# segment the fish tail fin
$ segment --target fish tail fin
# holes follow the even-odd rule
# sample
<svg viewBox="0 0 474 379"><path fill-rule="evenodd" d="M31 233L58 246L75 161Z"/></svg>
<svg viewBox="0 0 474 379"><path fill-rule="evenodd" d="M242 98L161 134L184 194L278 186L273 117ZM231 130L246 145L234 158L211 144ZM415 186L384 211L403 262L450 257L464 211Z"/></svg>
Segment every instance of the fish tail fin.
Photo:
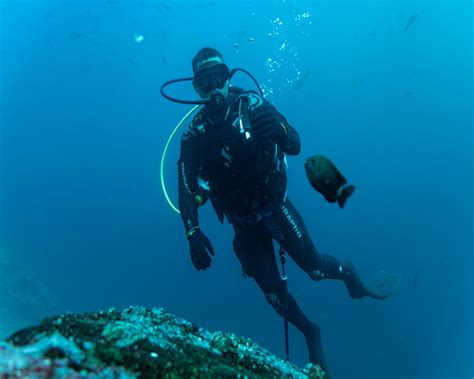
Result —
<svg viewBox="0 0 474 379"><path fill-rule="evenodd" d="M355 186L351 185L349 185L344 187L343 187L338 196L337 199L338 204L341 209L343 209L347 200L355 191Z"/></svg>

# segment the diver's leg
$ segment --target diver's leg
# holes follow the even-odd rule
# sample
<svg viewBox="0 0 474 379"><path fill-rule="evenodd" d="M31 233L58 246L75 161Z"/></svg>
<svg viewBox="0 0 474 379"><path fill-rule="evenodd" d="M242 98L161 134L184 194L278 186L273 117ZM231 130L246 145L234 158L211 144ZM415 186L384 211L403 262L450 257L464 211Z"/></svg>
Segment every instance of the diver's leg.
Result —
<svg viewBox="0 0 474 379"><path fill-rule="evenodd" d="M233 244L234 250L239 259L246 274L254 279L263 292L268 303L284 318L284 314L283 303L285 294L284 291L284 286L279 273L273 247L272 236L265 226L260 221L255 228L244 230L235 228L236 234ZM287 320L296 327L305 337L308 348L310 363L319 364L326 373L329 379L328 367L324 356L321 339L319 326L308 319L302 311L292 295L287 293L288 307Z"/></svg>
<svg viewBox="0 0 474 379"><path fill-rule="evenodd" d="M304 270L313 280L330 279L341 279L341 272L343 269L342 265L337 258L326 254L319 254L314 244L301 216L288 198L281 204L278 215L281 230L283 234L284 242L283 244L288 253L298 266Z"/></svg>
<svg viewBox="0 0 474 379"><path fill-rule="evenodd" d="M304 336L307 346L309 357L309 362L311 363L320 365L326 374L325 378L330 378L329 368L325 357L323 349L320 329L319 325L307 318L292 295L288 292L287 296L288 306L288 314L287 312L288 321L296 327ZM284 317L283 300L284 298L282 292L281 283L272 287L267 287L264 293L267 301L277 312L282 317ZM259 283L260 288L262 288Z"/></svg>
<svg viewBox="0 0 474 379"><path fill-rule="evenodd" d="M293 260L308 274L310 278L316 281L327 279L338 279L343 281L348 291L351 298L361 298L368 296L377 299L383 299L389 297L398 285L400 280L400 274L391 274L384 272L379 272L373 280L367 284L362 281L351 261L342 263L332 255L318 253L301 216L288 198L280 207L279 217L282 231L284 238L284 246Z"/></svg>

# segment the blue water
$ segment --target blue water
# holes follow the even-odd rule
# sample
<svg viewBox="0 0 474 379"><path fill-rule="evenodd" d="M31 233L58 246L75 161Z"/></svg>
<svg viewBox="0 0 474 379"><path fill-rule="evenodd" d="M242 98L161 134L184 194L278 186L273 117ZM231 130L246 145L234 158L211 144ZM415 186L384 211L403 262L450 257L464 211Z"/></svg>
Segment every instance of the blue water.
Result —
<svg viewBox="0 0 474 379"><path fill-rule="evenodd" d="M404 275L398 291L388 301L350 300L341 282L313 282L290 261L288 265L289 288L309 317L321 324L327 359L335 378L470 378L474 375L473 326L473 231L472 4L467 1L213 1L112 1L0 1L0 138L1 166L0 251L49 290L56 300L51 309L12 315L17 322L0 330L5 335L46 315L67 311L82 312L137 304L162 307L211 330L224 330L247 336L278 355L284 356L283 324L251 279L244 280L232 248L231 226L219 224L209 206L200 211L201 224L217 251L210 271L198 272L192 267L181 219L167 206L160 188L159 169L161 154L168 135L189 108L165 101L159 94L159 86L168 79L191 75L191 58L203 45L219 48L230 67L246 67L262 83L269 98L301 134L302 154L289 158L289 195L301 212L319 250L354 262L366 278L380 268ZM358 191L342 211L327 202L308 185L303 168L304 159L317 152L330 156ZM178 138L172 143L165 167L168 190L176 203ZM302 337L291 327L290 340L292 362L304 366L307 352ZM189 98L196 97L189 85L172 89L174 94ZM26 289L10 288L18 298L24 298ZM406 21L414 14L417 18L405 34ZM235 84L251 85L240 75ZM8 311L0 307L0 324Z"/></svg>

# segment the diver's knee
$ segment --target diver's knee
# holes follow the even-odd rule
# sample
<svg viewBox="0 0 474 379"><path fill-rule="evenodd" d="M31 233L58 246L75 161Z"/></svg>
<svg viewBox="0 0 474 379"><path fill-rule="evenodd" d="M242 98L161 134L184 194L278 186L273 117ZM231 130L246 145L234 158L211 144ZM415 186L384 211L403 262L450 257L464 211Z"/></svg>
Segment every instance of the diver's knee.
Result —
<svg viewBox="0 0 474 379"><path fill-rule="evenodd" d="M312 329L311 327L310 335L311 333L313 337L320 339L321 337L321 330L319 325L314 322L312 322L311 325Z"/></svg>
<svg viewBox="0 0 474 379"><path fill-rule="evenodd" d="M266 300L269 304L273 306L279 303L279 300L277 294L272 292L268 292L264 294L266 295L265 296Z"/></svg>
<svg viewBox="0 0 474 379"><path fill-rule="evenodd" d="M322 271L318 270L314 270L306 273L308 274L308 275L312 280L317 281L321 280L326 279L326 277L324 273Z"/></svg>
<svg viewBox="0 0 474 379"><path fill-rule="evenodd" d="M344 279L344 273L345 271L343 266L335 258L327 256L320 256L323 262L318 268L311 271L307 272L308 275L312 280L317 281L325 279ZM329 257L329 259L325 258Z"/></svg>
<svg viewBox="0 0 474 379"><path fill-rule="evenodd" d="M275 309L279 312L283 311L282 310L282 304L278 295L274 292L266 292L265 295L266 301Z"/></svg>

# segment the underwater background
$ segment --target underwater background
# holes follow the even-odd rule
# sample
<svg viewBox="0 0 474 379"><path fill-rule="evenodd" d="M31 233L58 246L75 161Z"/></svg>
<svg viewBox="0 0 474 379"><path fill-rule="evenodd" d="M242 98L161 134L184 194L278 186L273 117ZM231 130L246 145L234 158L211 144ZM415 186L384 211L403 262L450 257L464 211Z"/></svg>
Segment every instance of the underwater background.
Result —
<svg viewBox="0 0 474 379"><path fill-rule="evenodd" d="M160 306L205 328L232 332L248 337L284 358L283 323L251 279L245 279L232 249L232 230L228 224L220 225L209 204L200 210L201 226L217 250L210 271L196 272L191 262L181 218L168 207L160 186L160 159L168 136L189 107L168 102L159 93L160 85L169 79L191 76L191 59L202 46L220 49L229 67L244 67L258 79L268 97L301 134L302 153L289 159L289 196L300 211L319 251L352 260L366 278L379 269L403 274L397 293L386 301L351 300L340 281L312 282L290 259L287 265L289 288L308 316L320 325L327 359L334 378L470 378L474 375L473 280L473 120L472 116L473 94L473 10L471 1L366 1L100 0L96 1L0 0L0 338L47 316L67 311L82 312L133 305ZM358 189L343 210L327 202L308 185L303 161L312 154L327 154ZM177 203L177 165L179 139L174 138L165 163L166 184L172 200ZM308 358L303 337L290 326L290 355L293 362L303 367ZM171 91L182 98L197 98L190 85L177 85ZM253 84L239 73L233 83L251 89Z"/></svg>

